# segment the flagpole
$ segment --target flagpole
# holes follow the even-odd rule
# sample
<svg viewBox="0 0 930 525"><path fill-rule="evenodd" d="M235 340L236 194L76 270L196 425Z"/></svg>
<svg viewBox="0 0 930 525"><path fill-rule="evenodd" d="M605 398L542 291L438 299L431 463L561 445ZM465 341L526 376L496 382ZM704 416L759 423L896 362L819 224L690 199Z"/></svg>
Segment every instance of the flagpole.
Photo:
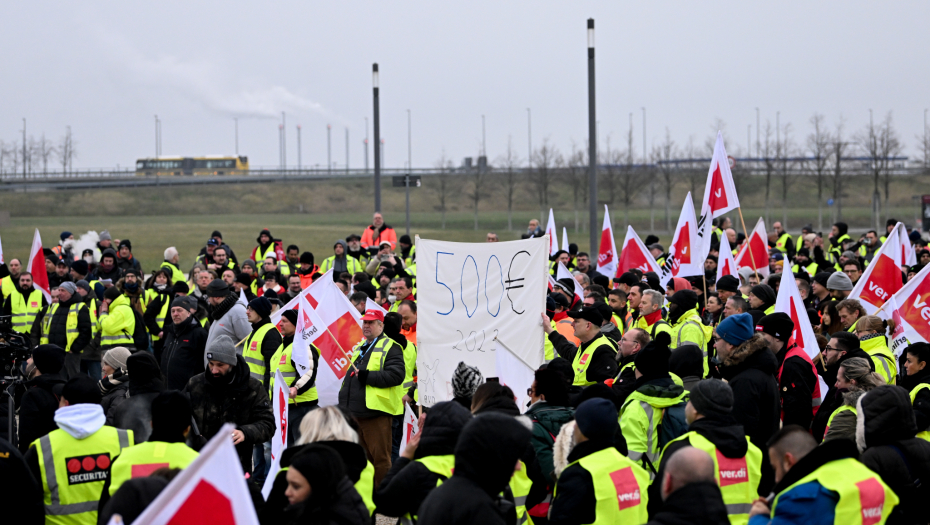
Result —
<svg viewBox="0 0 930 525"><path fill-rule="evenodd" d="M350 367L354 369L358 373L359 371L352 361L350 357L344 350L336 337L331 332L327 325L326 331L332 338L343 355L348 361L350 365Z"/></svg>
<svg viewBox="0 0 930 525"><path fill-rule="evenodd" d="M752 262L752 266L757 280L761 282L757 269L755 266L754 256L752 252L751 243L751 238L747 231L743 215L741 211L741 207L737 207L738 213L740 217L741 223L744 230L744 235L746 235L747 244Z"/></svg>

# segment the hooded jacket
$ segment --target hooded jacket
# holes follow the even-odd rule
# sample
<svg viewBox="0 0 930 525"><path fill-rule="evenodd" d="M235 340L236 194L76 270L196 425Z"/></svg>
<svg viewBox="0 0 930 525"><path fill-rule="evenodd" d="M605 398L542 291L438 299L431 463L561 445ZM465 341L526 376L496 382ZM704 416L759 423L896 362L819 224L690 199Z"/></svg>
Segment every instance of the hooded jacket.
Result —
<svg viewBox="0 0 930 525"><path fill-rule="evenodd" d="M28 450L33 441L58 428L54 420L55 413L59 406L59 401L63 387L66 382L59 374L43 374L25 382L26 391L23 395L20 405L19 416L19 450L24 453Z"/></svg>
<svg viewBox="0 0 930 525"><path fill-rule="evenodd" d="M839 392L835 385L838 370L842 362L853 357L863 358L874 367L869 355L859 349L852 352L848 352L843 355L836 364L827 367L825 371L821 371L820 365L819 361L815 363L817 369L824 381L828 386L828 392L824 394L822 404L815 415L811 425L811 432L814 438L819 442L823 439L826 431L827 422L834 411L844 403L843 395L845 391ZM928 400L930 400L930 392L928 392ZM930 425L930 419L928 419L928 425Z"/></svg>
<svg viewBox="0 0 930 525"><path fill-rule="evenodd" d="M7 440L0 438L0 505L7 509L15 509L17 516L16 523L26 525L41 525L45 523L45 511L43 501L43 491L41 482L38 482L28 467L22 454Z"/></svg>
<svg viewBox="0 0 930 525"><path fill-rule="evenodd" d="M162 350L160 367L165 377L166 389L171 390L183 390L190 379L204 370L203 360L208 336L207 331L197 321L193 314L185 320L177 324L166 320L164 330L165 336Z"/></svg>
<svg viewBox="0 0 930 525"><path fill-rule="evenodd" d="M695 482L688 484L669 494L667 499L661 504L661 508L652 518L646 525L726 525L730 523L720 489L715 482ZM653 500L650 494L649 502L651 507ZM658 483L654 483L650 486L650 490Z"/></svg>
<svg viewBox="0 0 930 525"><path fill-rule="evenodd" d="M783 425L796 424L806 429L810 428L814 413L812 403L812 395L818 385L818 380L812 368L811 363L799 356L793 356L786 359L788 353L794 345L790 349L787 343L776 355L781 371L779 382L779 391L781 399L781 408L783 415Z"/></svg>
<svg viewBox="0 0 930 525"><path fill-rule="evenodd" d="M398 458L375 491L373 500L380 514L393 517L399 517L408 514L415 515L423 502L444 478L427 469L421 462L415 460L427 457L453 455L458 437L467 423L472 419L471 414L457 403L445 402L434 405L428 412L413 461L403 457Z"/></svg>
<svg viewBox="0 0 930 525"><path fill-rule="evenodd" d="M236 424L236 429L242 431L245 437L244 441L235 446L245 472L251 472L252 464L252 445L270 440L274 433L275 422L266 390L261 383L250 376L248 365L240 354L237 358L237 365L225 375L217 379L207 372L199 374L190 380L185 389L189 395L193 412L193 418L201 437L201 445L214 436L226 422Z"/></svg>
<svg viewBox="0 0 930 525"><path fill-rule="evenodd" d="M130 298L124 294L122 294L111 302L106 313L101 312L98 319L102 337L119 335L127 337L132 340L135 332L135 315L130 304ZM102 347L115 346L103 342Z"/></svg>
<svg viewBox="0 0 930 525"><path fill-rule="evenodd" d="M455 447L455 469L451 478L430 493L419 509L419 525L471 525L477 523L484 525L501 525L516 522L515 508L501 501L500 494L508 484L514 472L514 466L529 444L531 432L514 418L499 414L491 413L476 417L465 426Z"/></svg>
<svg viewBox="0 0 930 525"><path fill-rule="evenodd" d="M779 413L780 405L778 387L775 377L778 367L778 363L774 355L769 349L762 334L756 334L732 350L731 354L723 361L720 371L729 384L734 394L734 405L732 414L743 427L751 442L762 450L767 450L766 443L779 428Z"/></svg>
<svg viewBox="0 0 930 525"><path fill-rule="evenodd" d="M930 523L930 508L927 504L927 489L914 487L914 478L925 480L930 476L930 442L915 437L918 429L908 394L904 389L891 385L885 385L876 388L860 397L857 404L856 442L862 454L859 460L879 475L901 500L887 523ZM926 487L926 481L921 486Z"/></svg>
<svg viewBox="0 0 930 525"><path fill-rule="evenodd" d="M211 323L209 329L205 347L209 349L215 339L221 335L225 335L238 342L246 338L252 331L252 327L248 319L245 307L238 302L239 294L231 292L219 305L212 307L210 314ZM206 366L207 360L204 354L202 358L202 366ZM241 355L242 347L237 345L237 353Z"/></svg>
<svg viewBox="0 0 930 525"><path fill-rule="evenodd" d="M731 458L742 458L746 456L748 449L745 433L742 426L730 415L725 417L715 416L707 416L695 421L689 426L688 431L697 433L711 442L724 457ZM691 445L688 439L682 439L669 443L663 451L662 456L655 479L660 480L664 479L664 472L668 461L677 450ZM650 485L648 507L650 516L655 516L663 507L660 490L662 482L655 482Z"/></svg>
<svg viewBox="0 0 930 525"><path fill-rule="evenodd" d="M549 487L554 487L556 479L554 475L553 451L555 440L563 425L574 420L574 411L571 407L567 407L551 405L545 401L539 401L531 406L525 414L533 423L532 437L531 441L541 470Z"/></svg>
<svg viewBox="0 0 930 525"><path fill-rule="evenodd" d="M161 372L153 354L144 351L131 354L127 360L127 367L130 372L129 387L129 397L118 406L110 410L106 418L107 424L119 428L132 429L137 444L147 441L152 431L152 424L151 403L165 389Z"/></svg>

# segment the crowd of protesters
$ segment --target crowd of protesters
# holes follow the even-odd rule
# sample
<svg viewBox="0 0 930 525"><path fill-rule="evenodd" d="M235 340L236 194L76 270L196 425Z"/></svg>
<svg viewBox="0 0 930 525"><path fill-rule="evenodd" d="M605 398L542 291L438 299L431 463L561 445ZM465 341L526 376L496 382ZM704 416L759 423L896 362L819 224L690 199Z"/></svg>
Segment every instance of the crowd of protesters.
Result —
<svg viewBox="0 0 930 525"><path fill-rule="evenodd" d="M869 314L849 294L897 221L890 220L884 236L870 230L855 242L842 222L825 238L806 226L796 240L776 222L769 240L770 264L766 279L751 269L715 280L720 240L724 234L735 253L745 241L724 218L715 221L713 246L705 262L706 276L671 279L664 288L655 273L630 270L615 276L599 274L590 255L572 246L551 256L552 275L561 261L573 277L554 280L546 297L544 363L536 372L524 407L509 387L461 362L450 379L453 400L419 408L416 384L416 250L408 235L398 236L377 212L364 232L334 241L332 254L320 260L262 229L248 258L240 258L215 230L189 268L171 246L156 270L145 276L129 242L101 232L97 246L75 254L72 234L63 231L59 245L44 254L52 301L48 301L18 258L0 266L3 312L33 351L24 368L25 382L10 388L15 413L0 405L4 425L12 423L13 435L0 431L1 501L20 510L18 523L107 523L117 514L130 524L227 423L261 523L375 523L376 519L428 524L576 524L589 523L712 524L929 523L922 481L930 474L930 344L912 343L895 356L887 345L894 323ZM335 406L320 406L315 383L320 351L312 346L312 369L300 374L291 355L298 311L285 310L276 326L270 317L329 270L336 285L361 314L362 332ZM807 310L799 322L809 322L817 335L820 356L794 343L798 325L774 307L782 276L794 276ZM270 399L276 368L288 382L290 421L280 471L271 473L270 442L276 427ZM904 283L930 261L930 253L917 231L910 237L920 262L900 272ZM405 404L419 412L419 431L401 448ZM646 245L659 262L666 257L658 238L647 238ZM534 219L523 238L544 235ZM272 490L266 499L259 491L267 479Z"/></svg>

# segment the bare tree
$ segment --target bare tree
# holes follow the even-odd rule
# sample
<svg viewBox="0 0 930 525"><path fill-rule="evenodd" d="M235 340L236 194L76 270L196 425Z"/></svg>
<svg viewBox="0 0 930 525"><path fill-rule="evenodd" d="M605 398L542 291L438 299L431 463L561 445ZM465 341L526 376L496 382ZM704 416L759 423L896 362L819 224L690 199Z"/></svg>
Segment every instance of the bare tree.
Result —
<svg viewBox="0 0 930 525"><path fill-rule="evenodd" d="M616 163L617 157L611 149L611 144L610 135L608 134L605 141L606 145L605 149L598 152L601 162L604 168L598 172L603 184L599 184L599 188L603 187L607 192L607 204L612 207L616 201L619 191L620 179L620 171L619 167ZM616 213L611 220L612 224L616 219Z"/></svg>
<svg viewBox="0 0 930 525"><path fill-rule="evenodd" d="M566 178L571 187L573 196L574 226L575 233L579 233L579 201L586 202L586 192L588 188L587 181L587 166L586 151L578 149L576 144L572 140L572 151L567 161L568 172Z"/></svg>
<svg viewBox="0 0 930 525"><path fill-rule="evenodd" d="M680 153L670 134L670 130L666 128L665 138L662 143L653 147L652 156L657 166L657 170L658 174L661 179L665 197L665 212L666 232L672 230L670 209L671 195L675 181L676 167L670 162L677 157Z"/></svg>
<svg viewBox="0 0 930 525"><path fill-rule="evenodd" d="M810 162L815 175L817 187L818 215L818 230L823 231L823 193L825 180L827 173L832 138L829 131L826 130L825 117L821 114L814 114L810 119L810 123L814 130L808 135L806 140L807 150L810 154L812 158Z"/></svg>
<svg viewBox="0 0 930 525"><path fill-rule="evenodd" d="M919 134L915 135L915 138L918 142L923 158L923 167L930 170L930 135L929 130L925 127L923 134Z"/></svg>
<svg viewBox="0 0 930 525"><path fill-rule="evenodd" d="M626 157L627 163L619 168L619 183L618 187L620 199L624 209L624 226L629 226L629 211L635 198L642 192L645 181L645 173L642 169L637 169L632 165L631 160L632 156L628 154ZM620 151L616 151L614 160L617 165L623 162L624 152Z"/></svg>
<svg viewBox="0 0 930 525"><path fill-rule="evenodd" d="M508 137L508 144L506 153L498 157L496 164L501 171L497 177L503 187L504 193L507 203L508 231L512 231L512 212L515 195L520 179L520 173L516 170L520 163L520 159L513 149L511 137Z"/></svg>
<svg viewBox="0 0 930 525"><path fill-rule="evenodd" d="M549 195L550 187L555 177L555 170L563 164L563 158L557 148L549 143L549 138L543 140L543 144L533 152L533 164L536 168L531 170L529 175L532 183L536 191L540 208L540 217L545 217L545 210L548 206L549 202Z"/></svg>
<svg viewBox="0 0 930 525"><path fill-rule="evenodd" d="M42 167L43 175L48 175L48 165L49 159L55 152L55 148L51 141L47 140L43 131L42 137L35 143L36 155L37 159L42 163Z"/></svg>
<svg viewBox="0 0 930 525"><path fill-rule="evenodd" d="M791 178L789 168L789 158L794 150L794 145L790 137L792 127L790 123L785 123L781 131L782 140L776 141L776 156L780 159L781 169L782 191L782 228L788 229L788 223L787 206L788 200L788 187Z"/></svg>
<svg viewBox="0 0 930 525"><path fill-rule="evenodd" d="M439 160L435 163L435 167L440 170L440 174L436 177L438 180L438 205L433 208L441 212L441 228L444 230L446 226L446 213L448 210L448 202L452 189L451 187L453 178L447 174L452 168L451 161L447 158L444 150Z"/></svg>
<svg viewBox="0 0 930 525"><path fill-rule="evenodd" d="M765 222L770 225L770 207L771 185L772 177L776 169L777 163L777 156L776 147L772 140L774 134L773 127L770 121L767 121L763 132L763 150L765 175Z"/></svg>
<svg viewBox="0 0 930 525"><path fill-rule="evenodd" d="M471 178L472 186L472 192L467 195L472 201L474 212L474 230L478 231L478 215L480 199L488 194L486 186L488 174L488 167L486 157L479 156L478 166L472 168Z"/></svg>
<svg viewBox="0 0 930 525"><path fill-rule="evenodd" d="M690 136L684 154L685 158L691 161L683 164L687 181L689 185L689 190L692 195L696 195L698 186L706 181L706 165L702 166L695 160L699 154L694 142L694 137Z"/></svg>
<svg viewBox="0 0 930 525"><path fill-rule="evenodd" d="M887 219L890 214L889 209L890 188L891 176L895 167L895 158L901 154L903 147L897 132L893 126L892 114L889 110L879 134L881 147L880 151L883 161L883 182L885 194L885 214Z"/></svg>
<svg viewBox="0 0 930 525"><path fill-rule="evenodd" d="M843 135L844 129L844 120L841 118L837 125L831 141L830 152L832 168L832 175L830 180L832 193L832 197L835 207L833 221L838 221L842 220L842 201L844 181L843 164L842 160L853 143L846 140Z"/></svg>
<svg viewBox="0 0 930 525"><path fill-rule="evenodd" d="M855 136L856 140L869 157L869 170L873 180L873 227L878 229L881 214L880 205L880 184L884 181L885 193L885 209L888 205L890 184L890 175L893 167L892 158L901 152L902 146L896 132L892 126L892 117L890 111L884 121L877 129L871 121Z"/></svg>
<svg viewBox="0 0 930 525"><path fill-rule="evenodd" d="M62 166L62 170L64 175L73 170L73 160L78 156L75 147L76 143L72 136L70 126L68 126L66 130L66 134L62 137L56 150L58 157L58 159Z"/></svg>

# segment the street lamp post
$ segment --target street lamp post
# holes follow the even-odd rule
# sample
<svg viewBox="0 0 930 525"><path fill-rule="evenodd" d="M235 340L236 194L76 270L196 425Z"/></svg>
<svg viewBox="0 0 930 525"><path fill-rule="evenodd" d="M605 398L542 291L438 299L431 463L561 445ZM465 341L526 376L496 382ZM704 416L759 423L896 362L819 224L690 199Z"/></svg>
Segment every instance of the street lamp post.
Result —
<svg viewBox="0 0 930 525"><path fill-rule="evenodd" d="M381 161L380 157L381 151L379 106L379 75L378 64L374 63L372 69L373 95L374 146L374 184L375 212L381 212Z"/></svg>
<svg viewBox="0 0 930 525"><path fill-rule="evenodd" d="M235 153L238 158L239 151L238 148L238 118L234 116L235 130Z"/></svg>
<svg viewBox="0 0 930 525"><path fill-rule="evenodd" d="M283 167L286 171L287 166L286 157L286 117L285 112L282 111L281 139L282 149L282 159Z"/></svg>
<svg viewBox="0 0 930 525"><path fill-rule="evenodd" d="M350 146L349 139L349 129L347 126L345 129L345 136L346 158L346 173L348 176L349 166L349 150Z"/></svg>
<svg viewBox="0 0 930 525"><path fill-rule="evenodd" d="M532 164L532 151L531 128L531 109L527 107L528 136L528 168L531 168Z"/></svg>
<svg viewBox="0 0 930 525"><path fill-rule="evenodd" d="M760 132L760 115L759 108L757 107L755 108L757 119L756 132L756 155L758 159L761 155Z"/></svg>
<svg viewBox="0 0 930 525"><path fill-rule="evenodd" d="M296 129L297 133L297 143L298 165L298 171L302 168L302 149L301 130L301 126L297 125Z"/></svg>
<svg viewBox="0 0 930 525"><path fill-rule="evenodd" d="M327 164L328 174L332 172L331 148L331 125L327 124Z"/></svg>
<svg viewBox="0 0 930 525"><path fill-rule="evenodd" d="M598 252L598 238L599 230L597 223L597 182L596 171L597 153L596 130L595 80L594 18L587 19L588 61L588 90L589 136L589 165L588 169L589 187L589 215L590 252L594 258Z"/></svg>

